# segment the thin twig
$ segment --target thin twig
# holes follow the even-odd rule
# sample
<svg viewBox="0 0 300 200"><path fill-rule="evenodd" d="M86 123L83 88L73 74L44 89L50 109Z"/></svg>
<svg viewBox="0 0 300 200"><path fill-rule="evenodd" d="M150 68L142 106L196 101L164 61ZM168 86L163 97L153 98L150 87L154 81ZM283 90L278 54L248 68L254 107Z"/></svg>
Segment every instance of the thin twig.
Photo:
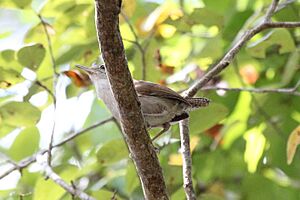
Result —
<svg viewBox="0 0 300 200"><path fill-rule="evenodd" d="M215 76L225 69L232 61L235 56L239 52L246 42L250 40L253 36L262 31L266 29L273 28L293 28L300 27L300 22L263 22L263 23L256 26L250 29L244 33L242 37L238 40L236 44L231 47L230 49L220 61L213 67L202 77L193 85L184 92L184 96L188 96L191 97L195 95L199 89L200 89L209 81Z"/></svg>
<svg viewBox="0 0 300 200"><path fill-rule="evenodd" d="M53 71L53 73L57 76L59 75L56 70L56 64L53 51L52 46L50 35L47 29L47 25L48 23L44 21L44 20L40 14L36 15L38 16L41 22L45 33L47 38L48 48L49 48L49 52L51 59Z"/></svg>
<svg viewBox="0 0 300 200"><path fill-rule="evenodd" d="M56 100L56 98L54 94L48 87L44 85L39 81L35 81L35 84L39 86L48 92L48 93L52 98L53 102L57 101Z"/></svg>
<svg viewBox="0 0 300 200"><path fill-rule="evenodd" d="M279 0L273 0L267 11L265 15L264 22L270 22L272 16L276 9L279 2Z"/></svg>
<svg viewBox="0 0 300 200"><path fill-rule="evenodd" d="M184 92L183 97L191 97L195 95L199 89L200 89L215 76L225 69L232 61L236 55L241 49L245 44L248 41L255 35L260 32L266 29L271 28L277 28L281 27L292 28L300 26L300 22L271 22L270 20L278 4L278 0L273 0L266 14L265 13L265 18L262 23L246 31L236 43L232 46L221 60L214 66L202 77L193 85ZM183 165L183 177L191 182L192 180L191 170L192 170L192 162L184 162ZM182 138L189 137L189 131L186 127L187 125L187 121L180 122L180 137ZM190 160L191 161L189 149L189 143L183 143L182 141L182 145L187 145L184 147L182 146L182 156L184 161ZM186 186L184 185L187 198L194 199L195 193L194 195L193 190L186 190ZM192 187L191 183L188 187Z"/></svg>
<svg viewBox="0 0 300 200"><path fill-rule="evenodd" d="M184 185L183 185L185 192L187 200L196 200L196 197L195 192L193 187L192 178L192 161L190 149L189 127L189 119L185 119L185 120L180 121L180 133L181 147L181 151L183 163L183 181Z"/></svg>
<svg viewBox="0 0 300 200"><path fill-rule="evenodd" d="M202 91L211 90L217 90L232 91L243 92L260 93L280 93L287 94L291 95L300 96L300 92L296 91L296 90L299 86L298 87L296 83L296 86L292 88L233 88L219 87L211 86L205 87L201 89ZM300 82L299 80L298 84Z"/></svg>
<svg viewBox="0 0 300 200"><path fill-rule="evenodd" d="M55 148L61 146L67 142L72 140L76 137L77 137L82 134L93 129L105 124L111 121L115 118L111 117L110 118L100 121L80 131L76 133L72 134L67 137L62 141L54 145L53 144L53 148Z"/></svg>
<svg viewBox="0 0 300 200"><path fill-rule="evenodd" d="M73 196L76 197L77 197L83 200L94 200L96 199L90 196L84 192L76 188L71 185L67 184L59 175L55 173L52 169L46 162L41 163L41 164L44 170L42 171L44 172L46 177L49 178L57 184L63 188L69 193Z"/></svg>
<svg viewBox="0 0 300 200"><path fill-rule="evenodd" d="M52 46L50 35L47 29L47 24L44 20L40 14L38 14L38 16L41 22L44 29L45 34L46 34L49 51L50 57L51 57L53 73L53 95L54 99L53 103L54 107L54 116L52 130L50 138L48 154L48 165L51 166L52 155L52 151L53 145L54 137L56 122L55 123L56 119L56 91L57 79L59 75L56 70L56 64L53 51Z"/></svg>
<svg viewBox="0 0 300 200"><path fill-rule="evenodd" d="M151 39L155 32L155 30L151 32L149 36L146 40L144 47L142 45L139 41L139 39L137 35L135 30L128 17L121 11L121 16L123 17L125 21L128 25L134 37L134 40L124 39L123 37L123 40L134 44L137 47L141 54L142 70L142 80L146 80L147 76L147 72L146 53Z"/></svg>
<svg viewBox="0 0 300 200"><path fill-rule="evenodd" d="M42 155L49 151L49 149L43 149L33 155L23 159L11 168L4 172L4 173L0 175L0 179L4 178L12 172L16 170L21 170L27 167L31 164L35 162L36 162L36 158L38 155ZM111 117L109 118L96 123L95 124L88 127L79 131L79 132L73 134L65 138L65 139L58 143L54 145L53 144L53 149L59 147L68 142L81 135L86 132L98 127L113 120L113 118Z"/></svg>

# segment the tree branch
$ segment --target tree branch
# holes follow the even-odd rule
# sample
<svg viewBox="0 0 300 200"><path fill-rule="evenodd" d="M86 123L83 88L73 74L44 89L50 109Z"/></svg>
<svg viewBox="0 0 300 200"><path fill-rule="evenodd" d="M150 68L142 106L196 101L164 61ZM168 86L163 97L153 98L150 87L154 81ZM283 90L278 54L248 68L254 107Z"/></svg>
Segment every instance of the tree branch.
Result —
<svg viewBox="0 0 300 200"><path fill-rule="evenodd" d="M180 121L180 127L179 125L180 131L181 149L183 164L183 181L184 185L183 185L185 192L187 200L196 200L196 197L195 192L193 187L192 178L192 161L190 149L189 127L189 119L185 119L185 120Z"/></svg>
<svg viewBox="0 0 300 200"><path fill-rule="evenodd" d="M16 170L21 170L27 167L31 164L35 162L36 162L36 158L38 155L42 155L49 151L48 149L43 149L33 155L26 158L25 158L19 162L14 164L14 166L6 171L0 175L0 179L4 178L12 172ZM112 116L111 118L106 119L96 123L78 132L71 135L70 135L60 142L54 145L53 144L53 149L59 147L80 135L99 126L104 124L113 120Z"/></svg>
<svg viewBox="0 0 300 200"><path fill-rule="evenodd" d="M300 92L298 92L296 91L300 84L300 81L298 81L298 83L292 88L235 88L217 87L211 86L202 88L201 90L203 91L212 90L217 90L232 91L243 92L260 93L282 93L291 95L300 96Z"/></svg>
<svg viewBox="0 0 300 200"><path fill-rule="evenodd" d="M215 76L225 69L232 61L236 55L241 49L245 44L248 41L255 35L260 32L266 29L273 28L294 28L300 26L300 22L271 22L271 18L277 7L279 0L273 0L266 13L263 21L258 25L246 31L238 41L234 44L220 61L214 66L202 77L198 80L189 88L183 93L183 97L191 97L195 95L199 89L201 89L207 83ZM192 166L192 162L183 162L183 174L184 180L187 179L190 184L187 186L191 189L186 189L186 185L184 185L187 199L195 199L195 195L192 188L192 172L191 174ZM181 146L183 161L192 161L189 150L190 148L188 142L181 142L182 146ZM180 121L180 137L183 138L189 137L189 131L187 127L187 121Z"/></svg>
<svg viewBox="0 0 300 200"><path fill-rule="evenodd" d="M129 71L119 28L119 17L121 6L121 1L117 0L112 1L106 0L95 0L96 12L96 24L99 43L103 57L106 66L106 70L112 91L117 102L120 115L120 121L124 137L134 163L141 181L142 186L145 198L151 200L162 199L168 199L167 191L162 172L158 159L150 138L146 130L143 116L140 109L140 104L134 88L133 82Z"/></svg>
<svg viewBox="0 0 300 200"><path fill-rule="evenodd" d="M46 177L49 178L55 182L56 184L60 186L64 189L74 197L77 197L83 200L94 200L96 199L90 196L84 192L78 189L72 185L67 184L59 175L55 173L52 169L47 163L48 162L43 162L42 164L41 162L42 169L43 167L43 172L44 172Z"/></svg>
<svg viewBox="0 0 300 200"><path fill-rule="evenodd" d="M246 42L250 40L253 36L262 31L271 28L293 28L300 27L300 22L264 22L252 28L245 32L243 36L239 39L237 43L230 48L230 49L221 60L193 85L188 89L184 92L184 96L186 96L191 97L195 95L199 89L200 89L209 81L215 76L225 69L232 61L236 54L239 52Z"/></svg>

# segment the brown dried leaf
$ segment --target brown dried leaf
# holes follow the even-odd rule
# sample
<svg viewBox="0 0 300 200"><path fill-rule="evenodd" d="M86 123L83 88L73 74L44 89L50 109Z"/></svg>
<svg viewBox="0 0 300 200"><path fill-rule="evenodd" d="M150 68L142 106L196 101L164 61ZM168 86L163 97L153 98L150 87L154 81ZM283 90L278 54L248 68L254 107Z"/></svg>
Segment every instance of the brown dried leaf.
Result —
<svg viewBox="0 0 300 200"><path fill-rule="evenodd" d="M300 124L298 127L293 130L288 139L287 146L287 164L289 164L289 166L292 162L298 145L300 144Z"/></svg>

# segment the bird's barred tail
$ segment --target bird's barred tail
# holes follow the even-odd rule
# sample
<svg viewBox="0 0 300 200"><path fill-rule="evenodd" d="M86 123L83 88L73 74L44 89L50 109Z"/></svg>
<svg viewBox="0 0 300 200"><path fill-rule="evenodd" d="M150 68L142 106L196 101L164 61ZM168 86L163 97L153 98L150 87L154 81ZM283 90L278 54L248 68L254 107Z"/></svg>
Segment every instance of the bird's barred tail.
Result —
<svg viewBox="0 0 300 200"><path fill-rule="evenodd" d="M190 108L191 110L200 108L201 107L205 107L209 105L210 101L209 99L203 97L195 98L188 98L190 97L186 98L186 99L191 106Z"/></svg>

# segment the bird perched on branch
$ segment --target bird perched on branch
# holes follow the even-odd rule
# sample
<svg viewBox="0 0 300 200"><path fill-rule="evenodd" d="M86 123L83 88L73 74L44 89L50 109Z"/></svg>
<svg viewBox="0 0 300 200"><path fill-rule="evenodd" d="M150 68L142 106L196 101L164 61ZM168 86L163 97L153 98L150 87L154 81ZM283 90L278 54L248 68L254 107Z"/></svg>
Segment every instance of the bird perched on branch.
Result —
<svg viewBox="0 0 300 200"><path fill-rule="evenodd" d="M141 104L141 110L145 120L147 128L160 127L164 128L151 140L154 140L170 128L170 124L188 118L189 116L188 112L201 107L205 107L209 105L210 100L202 97L198 98L184 98L176 92L165 86L160 85L150 82L138 80L134 80L134 84L139 100ZM97 65L90 68L80 65L75 65L84 71L88 74L94 85L96 89L97 96L104 102L113 115L119 122L120 116L118 108L117 103L110 88L109 82L106 73L104 65Z"/></svg>

